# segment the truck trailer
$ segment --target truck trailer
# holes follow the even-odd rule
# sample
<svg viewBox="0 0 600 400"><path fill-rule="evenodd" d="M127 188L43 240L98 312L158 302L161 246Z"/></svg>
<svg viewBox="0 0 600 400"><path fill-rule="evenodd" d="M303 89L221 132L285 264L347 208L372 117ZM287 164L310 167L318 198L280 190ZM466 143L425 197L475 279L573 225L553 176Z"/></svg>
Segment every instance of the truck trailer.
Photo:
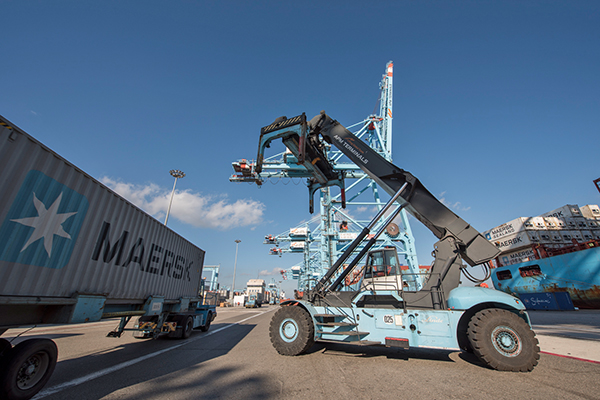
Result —
<svg viewBox="0 0 600 400"><path fill-rule="evenodd" d="M129 202L75 166L0 115L0 259L0 336L10 328L48 324L86 323L108 318L120 318L118 325L108 336L119 337L127 330L133 330L136 337L153 337L165 336L187 338L195 327L206 331L216 316L215 305L203 305L203 290L202 271L205 252ZM57 346L51 339L29 339L14 346L6 339L0 337L0 399L30 399L49 381L57 360ZM134 317L140 317L133 329L126 329L127 323Z"/></svg>

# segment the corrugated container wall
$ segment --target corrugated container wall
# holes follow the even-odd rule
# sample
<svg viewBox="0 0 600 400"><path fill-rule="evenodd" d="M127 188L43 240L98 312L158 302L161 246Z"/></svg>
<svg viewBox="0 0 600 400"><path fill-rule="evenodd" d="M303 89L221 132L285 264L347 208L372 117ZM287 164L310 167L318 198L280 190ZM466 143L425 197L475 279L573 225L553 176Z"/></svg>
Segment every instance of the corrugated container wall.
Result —
<svg viewBox="0 0 600 400"><path fill-rule="evenodd" d="M111 299L145 299L151 295L172 299L197 296L204 258L204 252L104 186L0 116L0 284L0 296L72 297L75 293L99 294Z"/></svg>
<svg viewBox="0 0 600 400"><path fill-rule="evenodd" d="M587 205L580 207L581 212L584 217L590 219L600 219L600 207L597 205Z"/></svg>

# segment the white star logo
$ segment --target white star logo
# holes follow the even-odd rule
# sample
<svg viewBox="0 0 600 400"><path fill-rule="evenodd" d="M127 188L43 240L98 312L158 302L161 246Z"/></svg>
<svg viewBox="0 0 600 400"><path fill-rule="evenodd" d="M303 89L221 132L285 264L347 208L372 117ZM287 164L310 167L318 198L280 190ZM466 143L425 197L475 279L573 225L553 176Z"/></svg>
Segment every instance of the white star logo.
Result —
<svg viewBox="0 0 600 400"><path fill-rule="evenodd" d="M38 240L43 238L44 242L44 246L49 258L51 253L54 235L70 239L72 237L63 229L62 224L69 218L78 212L58 214L58 210L62 197L62 192L51 206L47 210L43 203L36 197L35 192L33 199L34 205L38 213L38 217L32 217L10 220L26 226L33 227L34 231L27 242L22 249L21 253L30 245Z"/></svg>

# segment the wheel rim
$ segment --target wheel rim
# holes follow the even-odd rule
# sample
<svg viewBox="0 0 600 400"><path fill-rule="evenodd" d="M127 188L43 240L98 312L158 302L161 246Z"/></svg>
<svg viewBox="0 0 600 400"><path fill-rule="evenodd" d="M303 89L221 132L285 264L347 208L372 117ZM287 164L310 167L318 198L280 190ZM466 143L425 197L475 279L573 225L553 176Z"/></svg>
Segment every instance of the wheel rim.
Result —
<svg viewBox="0 0 600 400"><path fill-rule="evenodd" d="M498 326L493 330L491 334L491 338L494 348L501 354L507 357L514 357L518 356L521 352L522 348L522 344L520 338L516 332L512 329L508 327L504 326Z"/></svg>
<svg viewBox="0 0 600 400"><path fill-rule="evenodd" d="M35 386L44 376L50 364L50 356L44 352L39 352L26 359L19 369L16 382L17 386L20 390L28 390Z"/></svg>
<svg viewBox="0 0 600 400"><path fill-rule="evenodd" d="M280 329L280 335L282 339L286 342L290 343L294 341L298 336L299 329L297 324L295 320L290 318L288 318L281 322Z"/></svg>

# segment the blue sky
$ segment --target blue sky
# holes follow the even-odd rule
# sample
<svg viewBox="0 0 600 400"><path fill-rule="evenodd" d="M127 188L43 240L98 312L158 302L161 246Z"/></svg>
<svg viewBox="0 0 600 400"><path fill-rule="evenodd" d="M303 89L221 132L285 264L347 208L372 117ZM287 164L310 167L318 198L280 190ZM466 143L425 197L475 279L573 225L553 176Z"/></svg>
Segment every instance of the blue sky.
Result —
<svg viewBox="0 0 600 400"><path fill-rule="evenodd" d="M102 180L161 220L174 181L167 171L176 168L188 175L178 183L169 226L206 251L206 264L221 264L221 284L228 285L232 280L236 238L240 239L236 288L262 272L293 266L298 260L295 256L273 257L262 243L265 234L278 234L309 218L307 189L302 186L230 184L231 161L256 156L260 128L282 115L292 116L305 112L310 118L322 109L346 126L359 121L374 111L378 95L378 85L387 62L394 60L394 163L416 175L428 189L481 232L520 216L534 216L567 204L599 204L600 195L591 182L600 176L598 150L600 111L600 3L595 1L296 1L169 1L0 1L3 17L0 51L1 114L95 178ZM420 264L429 264L434 237L413 219ZM264 272L263 279L279 278Z"/></svg>

